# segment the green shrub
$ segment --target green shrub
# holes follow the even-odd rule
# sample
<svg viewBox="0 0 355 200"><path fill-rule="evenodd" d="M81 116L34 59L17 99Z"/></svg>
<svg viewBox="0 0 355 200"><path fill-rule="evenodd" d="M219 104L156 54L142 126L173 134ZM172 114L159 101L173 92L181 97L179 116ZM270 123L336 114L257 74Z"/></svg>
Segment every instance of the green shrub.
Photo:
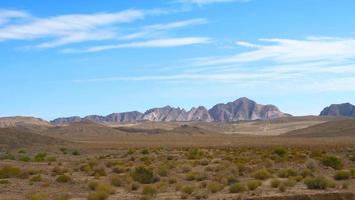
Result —
<svg viewBox="0 0 355 200"><path fill-rule="evenodd" d="M215 193L218 192L224 188L224 185L218 182L214 182L216 181L212 182L209 182L207 185L208 192L209 190L211 193Z"/></svg>
<svg viewBox="0 0 355 200"><path fill-rule="evenodd" d="M242 183L236 183L232 185L229 187L229 192L232 193L238 193L243 192L247 190L247 187Z"/></svg>
<svg viewBox="0 0 355 200"><path fill-rule="evenodd" d="M255 172L253 175L254 178L257 179L261 180L265 180L271 177L271 173L266 169L264 168L262 169L261 169Z"/></svg>
<svg viewBox="0 0 355 200"><path fill-rule="evenodd" d="M348 170L339 170L335 172L334 179L337 180L345 180L350 178L351 176L351 172Z"/></svg>
<svg viewBox="0 0 355 200"><path fill-rule="evenodd" d="M154 176L154 175L153 171L142 166L134 169L130 174L133 179L134 180L142 184L150 184L158 181L158 178Z"/></svg>
<svg viewBox="0 0 355 200"><path fill-rule="evenodd" d="M157 189L154 187L150 185L147 185L143 187L142 192L143 195L154 196L157 194Z"/></svg>
<svg viewBox="0 0 355 200"><path fill-rule="evenodd" d="M282 147L277 147L279 148L275 148L273 151L273 154L278 155L276 156L282 157L286 156L288 152L287 149L286 149Z"/></svg>
<svg viewBox="0 0 355 200"><path fill-rule="evenodd" d="M308 189L327 189L329 187L333 187L334 185L334 183L327 179L323 177L315 177L311 178L307 178L304 182L306 185Z"/></svg>
<svg viewBox="0 0 355 200"><path fill-rule="evenodd" d="M56 178L56 182L61 183L65 183L72 182L72 178L70 176L66 175L60 175Z"/></svg>
<svg viewBox="0 0 355 200"><path fill-rule="evenodd" d="M41 162L45 161L45 159L47 155L46 153L39 153L35 155L34 160L36 162Z"/></svg>
<svg viewBox="0 0 355 200"><path fill-rule="evenodd" d="M338 170L343 168L343 164L342 160L337 157L333 156L327 156L322 159L322 164L324 165L332 168Z"/></svg>
<svg viewBox="0 0 355 200"><path fill-rule="evenodd" d="M146 155L150 154L149 153L149 150L147 149L142 149L141 152L141 154Z"/></svg>
<svg viewBox="0 0 355 200"><path fill-rule="evenodd" d="M261 181L255 180L251 180L247 182L247 186L249 190L254 190L258 188L258 187L262 185Z"/></svg>
<svg viewBox="0 0 355 200"><path fill-rule="evenodd" d="M19 160L23 162L27 162L31 161L31 158L29 156L25 155L21 155L19 158Z"/></svg>

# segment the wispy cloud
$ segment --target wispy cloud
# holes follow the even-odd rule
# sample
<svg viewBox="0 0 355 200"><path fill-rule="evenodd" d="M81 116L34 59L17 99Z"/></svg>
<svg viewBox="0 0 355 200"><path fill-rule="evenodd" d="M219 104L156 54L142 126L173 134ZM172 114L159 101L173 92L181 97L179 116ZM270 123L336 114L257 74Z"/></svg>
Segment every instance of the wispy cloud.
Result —
<svg viewBox="0 0 355 200"><path fill-rule="evenodd" d="M176 21L160 24L154 24L141 27L132 27L128 29L123 27L123 23L129 23L144 19L148 16L153 16L171 14L182 11L178 10L164 9L140 10L134 9L124 10L125 11L106 13L108 12L85 14L71 14L39 18L22 11L10 10L0 10L0 41L15 40L21 40L40 41L42 43L26 46L26 49L37 48L50 48L90 41L111 41L114 45L99 45L82 50L82 52L93 52L111 49L124 48L155 47L163 47L178 46L201 43L206 43L207 39L205 38L190 37L165 39L165 34L175 29L204 24L209 22L205 19L201 18L196 18ZM118 40L133 40L129 43L116 45ZM13 23L13 19L17 18L26 19L20 23ZM150 39L146 41L134 41L134 40ZM66 52L79 50L67 50L61 50Z"/></svg>
<svg viewBox="0 0 355 200"><path fill-rule="evenodd" d="M15 10L8 10L0 9L0 26L7 23L8 22L14 19L28 18L31 16L27 12Z"/></svg>
<svg viewBox="0 0 355 200"><path fill-rule="evenodd" d="M150 37L159 34L163 32L168 31L179 28L183 28L185 27L199 25L208 23L208 20L207 20L203 18L197 18L195 19L191 19L179 21L169 22L171 23L159 24L155 24L143 27L139 31L129 34L120 37L120 39L132 39Z"/></svg>
<svg viewBox="0 0 355 200"><path fill-rule="evenodd" d="M180 38L169 38L163 39L149 40L141 42L136 42L128 43L113 45L104 45L91 47L84 49L67 49L63 50L63 53L87 52L96 52L114 49L129 48L163 48L170 47L183 46L190 45L203 44L211 42L211 39L204 37L184 37Z"/></svg>
<svg viewBox="0 0 355 200"><path fill-rule="evenodd" d="M179 0L174 2L184 3L193 4L202 5L218 3L222 3L235 2L247 2L251 0Z"/></svg>
<svg viewBox="0 0 355 200"><path fill-rule="evenodd" d="M111 77L75 80L74 82L82 83L83 82L118 81L189 81L196 82L200 81L229 82L240 85L245 84L253 85L253 87L268 87L274 90L287 91L313 91L317 92L330 91L355 91L355 40L350 38L314 37L310 37L303 40L283 39L278 38L270 39L260 39L260 42L256 44L243 41L236 42L237 45L247 48L244 52L227 56L197 58L185 61L187 63L182 63L183 67L172 68L168 71L156 75L150 76Z"/></svg>
<svg viewBox="0 0 355 200"><path fill-rule="evenodd" d="M355 39L351 39L343 38L345 39L333 38L319 38L314 37L303 40L297 40L276 38L268 39L260 39L261 44L254 44L246 42L237 42L238 45L251 48L254 50L228 56L199 58L195 59L195 65L219 65L245 63L264 61L269 61L279 63L311 62L314 61L328 61L326 62L335 61L342 61L351 59L355 59Z"/></svg>

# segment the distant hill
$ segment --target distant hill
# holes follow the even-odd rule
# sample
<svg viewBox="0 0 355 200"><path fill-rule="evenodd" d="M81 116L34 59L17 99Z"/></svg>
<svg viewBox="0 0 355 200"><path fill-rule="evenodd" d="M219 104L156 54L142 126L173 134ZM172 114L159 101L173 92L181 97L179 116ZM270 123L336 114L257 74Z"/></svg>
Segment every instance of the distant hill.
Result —
<svg viewBox="0 0 355 200"><path fill-rule="evenodd" d="M48 136L63 137L71 137L92 136L111 136L120 135L124 135L127 133L116 129L100 124L89 121L85 121L81 122L75 122L65 126L59 126L48 129L45 131L41 133Z"/></svg>
<svg viewBox="0 0 355 200"><path fill-rule="evenodd" d="M4 128L20 126L46 126L50 127L51 125L50 123L44 120L38 118L32 117L14 116L16 117L4 117L0 118L0 128Z"/></svg>
<svg viewBox="0 0 355 200"><path fill-rule="evenodd" d="M343 120L338 120L330 121L312 126L302 129L291 131L283 135L285 136L300 137L327 137L348 136L355 136L355 119L347 119Z"/></svg>
<svg viewBox="0 0 355 200"><path fill-rule="evenodd" d="M90 120L97 123L108 124L113 124L132 123L144 121L167 122L210 122L214 121L219 122L233 122L245 120L266 120L291 116L282 112L274 105L261 105L245 97L226 104L218 104L214 106L209 110L202 106L194 107L187 111L184 109L168 106L150 109L143 113L136 111L121 113L114 113L106 116L94 115L87 116L82 118L78 117L59 118L51 121L51 124L56 125L62 125Z"/></svg>
<svg viewBox="0 0 355 200"><path fill-rule="evenodd" d="M30 132L20 130L16 128L0 128L0 146L6 146L14 148L26 146L47 145L63 144L67 142L47 136L37 134Z"/></svg>
<svg viewBox="0 0 355 200"><path fill-rule="evenodd" d="M341 104L333 104L328 107L324 108L322 112L321 111L320 116L334 116L341 117L339 116L346 117L355 117L355 106L349 103L345 103Z"/></svg>

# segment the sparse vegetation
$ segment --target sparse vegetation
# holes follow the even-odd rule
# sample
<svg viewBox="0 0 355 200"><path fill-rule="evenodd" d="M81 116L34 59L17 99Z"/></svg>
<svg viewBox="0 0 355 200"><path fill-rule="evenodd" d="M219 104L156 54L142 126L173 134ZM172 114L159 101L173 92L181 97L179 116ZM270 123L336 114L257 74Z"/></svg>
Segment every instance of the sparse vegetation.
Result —
<svg viewBox="0 0 355 200"><path fill-rule="evenodd" d="M329 187L334 187L335 185L332 181L327 179L323 177L316 177L312 178L307 178L304 183L305 183L308 189L320 189L318 190L327 189Z"/></svg>
<svg viewBox="0 0 355 200"><path fill-rule="evenodd" d="M343 162L340 158L333 156L327 156L322 159L322 164L326 166L330 167L334 169L339 170L343 168Z"/></svg>

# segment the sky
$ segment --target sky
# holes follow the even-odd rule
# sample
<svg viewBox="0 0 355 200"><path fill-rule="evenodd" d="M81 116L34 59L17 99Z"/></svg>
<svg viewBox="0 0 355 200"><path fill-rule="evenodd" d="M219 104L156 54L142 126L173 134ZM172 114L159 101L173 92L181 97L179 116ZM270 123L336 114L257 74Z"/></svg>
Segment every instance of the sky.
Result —
<svg viewBox="0 0 355 200"><path fill-rule="evenodd" d="M0 116L34 116L50 120L58 117L71 116L83 116L91 114L107 115L111 113L137 110L143 112L150 108L168 105L188 109L194 106L204 105L208 108L218 103L233 101L241 97L247 97L261 104L273 104L279 107L281 111L296 115L316 115L329 104L346 102L355 103L355 19L355 0L328 1L320 0L134 0L127 1L109 0L48 1L44 0L1 0L0 8Z"/></svg>

